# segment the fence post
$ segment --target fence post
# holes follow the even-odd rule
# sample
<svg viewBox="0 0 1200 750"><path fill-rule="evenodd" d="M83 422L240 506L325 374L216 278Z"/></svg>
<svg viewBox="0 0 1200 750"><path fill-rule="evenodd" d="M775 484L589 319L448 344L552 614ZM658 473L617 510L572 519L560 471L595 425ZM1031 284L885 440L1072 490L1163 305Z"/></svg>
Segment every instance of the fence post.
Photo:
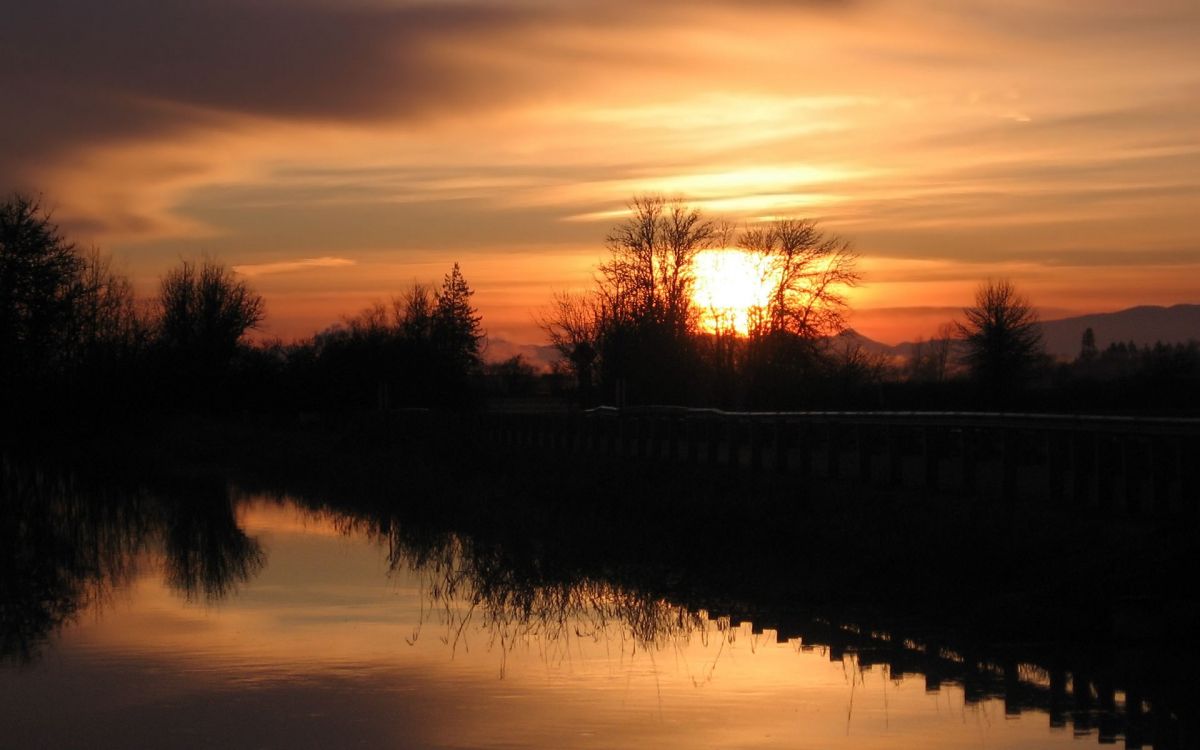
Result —
<svg viewBox="0 0 1200 750"><path fill-rule="evenodd" d="M937 490L940 486L941 438L937 431L938 427L926 426L923 432L924 464L924 486L929 489Z"/></svg>
<svg viewBox="0 0 1200 750"><path fill-rule="evenodd" d="M827 424L826 435L826 443L827 447L826 460L826 473L829 479L835 480L839 478L840 467L839 427L835 422L831 421Z"/></svg>
<svg viewBox="0 0 1200 750"><path fill-rule="evenodd" d="M1065 672L1060 669L1052 669L1049 675L1049 705L1048 709L1050 728L1063 728L1066 724L1066 686L1067 680Z"/></svg>
<svg viewBox="0 0 1200 750"><path fill-rule="evenodd" d="M749 468L756 471L763 469L763 437L759 419L750 415L747 419L747 438L749 445Z"/></svg>
<svg viewBox="0 0 1200 750"><path fill-rule="evenodd" d="M1139 446L1133 435L1125 435L1121 443L1121 451L1125 490L1125 510L1127 515L1140 515L1142 510L1141 483L1142 478L1139 474L1141 469L1139 458Z"/></svg>
<svg viewBox="0 0 1200 750"><path fill-rule="evenodd" d="M858 475L858 481L865 484L869 484L872 478L871 465L871 438L869 426L860 424L856 430L856 443L858 463L857 471Z"/></svg>
<svg viewBox="0 0 1200 750"><path fill-rule="evenodd" d="M1043 441L1045 453L1046 487L1047 500L1051 503L1058 503L1062 500L1061 467L1059 437L1053 430L1047 430Z"/></svg>
<svg viewBox="0 0 1200 750"><path fill-rule="evenodd" d="M1070 442L1070 503L1076 510L1084 508L1088 505L1087 496L1091 482L1087 472L1088 460L1088 453L1085 437L1079 432L1071 432L1067 438Z"/></svg>
<svg viewBox="0 0 1200 750"><path fill-rule="evenodd" d="M798 473L803 483L811 478L812 468L812 429L810 423L804 422L796 426L798 451L797 464Z"/></svg>
<svg viewBox="0 0 1200 750"><path fill-rule="evenodd" d="M1125 703L1126 747L1141 747L1145 742L1145 719L1142 708L1143 698L1137 687L1127 686L1125 693Z"/></svg>
<svg viewBox="0 0 1200 750"><path fill-rule="evenodd" d="M751 467L753 462L753 429L751 419L740 417L733 422L731 434L732 468L737 469L743 468L742 455L746 453L746 468Z"/></svg>
<svg viewBox="0 0 1200 750"><path fill-rule="evenodd" d="M1072 675L1072 696L1073 702L1072 723L1073 729L1077 735L1090 732L1091 727L1092 704L1091 687L1086 676L1075 671Z"/></svg>
<svg viewBox="0 0 1200 750"><path fill-rule="evenodd" d="M905 458L904 443L902 439L902 427L892 424L887 426L888 478L889 485L896 487L902 487L904 482L904 468Z"/></svg>
<svg viewBox="0 0 1200 750"><path fill-rule="evenodd" d="M1179 468L1180 500L1182 513L1195 518L1200 501L1200 440L1189 437L1181 437L1177 453L1177 460Z"/></svg>
<svg viewBox="0 0 1200 750"><path fill-rule="evenodd" d="M975 431L965 425L960 432L960 455L962 483L964 491L971 493L976 493L978 487L977 442Z"/></svg>
<svg viewBox="0 0 1200 750"><path fill-rule="evenodd" d="M1016 500L1018 485L1018 474L1020 466L1020 449L1015 429L1005 428L1002 432L1001 444L1002 496L1007 503Z"/></svg>
<svg viewBox="0 0 1200 750"><path fill-rule="evenodd" d="M1115 438L1110 434L1097 435L1095 443L1094 460L1094 475L1096 483L1096 507L1103 512L1111 512L1115 510L1114 487L1116 475L1115 463L1119 458L1119 452L1116 448L1117 443Z"/></svg>
<svg viewBox="0 0 1200 750"><path fill-rule="evenodd" d="M1167 442L1162 436L1157 436L1150 439L1148 445L1148 466L1151 473L1152 501L1153 510L1156 515L1163 516L1168 515L1171 509L1170 496L1170 489L1173 477L1172 455Z"/></svg>
<svg viewBox="0 0 1200 750"><path fill-rule="evenodd" d="M700 420L698 424L699 432L699 437L697 441L697 454L702 457L700 459L705 466L715 466L717 462L717 454L715 443L714 421L711 417L707 416ZM703 446L703 451L700 450L700 444L702 440Z"/></svg>
<svg viewBox="0 0 1200 750"><path fill-rule="evenodd" d="M700 465L702 461L700 449L701 425L699 419L693 416L685 416L682 425L687 444L686 455L686 464L693 466Z"/></svg>
<svg viewBox="0 0 1200 750"><path fill-rule="evenodd" d="M777 418L774 423L774 471L781 473L786 472L789 467L790 433L784 420Z"/></svg>

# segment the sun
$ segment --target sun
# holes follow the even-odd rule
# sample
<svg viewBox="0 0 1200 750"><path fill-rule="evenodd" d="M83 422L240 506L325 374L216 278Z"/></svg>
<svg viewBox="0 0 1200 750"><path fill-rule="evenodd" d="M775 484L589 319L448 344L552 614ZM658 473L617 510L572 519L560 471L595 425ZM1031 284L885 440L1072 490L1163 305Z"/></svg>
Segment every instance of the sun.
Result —
<svg viewBox="0 0 1200 750"><path fill-rule="evenodd" d="M767 261L759 256L736 249L701 250L694 259L695 282L692 299L701 312L700 324L702 329L710 333L732 331L740 335L748 334L753 315L767 306L771 293Z"/></svg>

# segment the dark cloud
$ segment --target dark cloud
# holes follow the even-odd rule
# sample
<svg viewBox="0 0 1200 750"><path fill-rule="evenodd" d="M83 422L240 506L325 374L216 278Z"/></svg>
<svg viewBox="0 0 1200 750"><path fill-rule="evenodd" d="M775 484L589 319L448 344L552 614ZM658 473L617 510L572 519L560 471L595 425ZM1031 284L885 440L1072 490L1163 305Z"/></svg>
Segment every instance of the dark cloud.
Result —
<svg viewBox="0 0 1200 750"><path fill-rule="evenodd" d="M51 0L39 3L21 3L6 11L0 31L0 89L5 99L5 116L0 122L0 170L12 179L25 180L46 162L93 143L129 139L203 126L230 114L299 118L352 119L391 113L410 114L444 103L486 95L483 79L461 76L451 65L434 63L429 39L467 35L489 24L502 26L514 19L497 11L468 15L460 10L339 10L299 4L285 9L264 4L204 3L163 3L134 0L94 3L83 0Z"/></svg>
<svg viewBox="0 0 1200 750"><path fill-rule="evenodd" d="M70 82L53 80L34 74L0 72L0 93L6 100L0 122L0 173L17 184L1 185L0 189L38 190L47 187L34 184L37 169L61 154L90 143L145 137L186 126L194 128L213 123L216 118L212 114L195 111L184 113L161 103L118 94L87 81Z"/></svg>
<svg viewBox="0 0 1200 750"><path fill-rule="evenodd" d="M229 114L351 122L384 117L403 120L484 106L536 90L539 83L570 72L537 65L538 53L554 49L553 30L599 24L611 29L637 23L678 21L681 3L607 2L585 3L442 3L386 5L335 3L217 0L162 2L158 0L40 0L7 7L0 29L0 90L7 101L0 125L0 171L20 176L26 168L82 145L206 125L206 120ZM849 6L849 0L759 0L758 7L827 10ZM729 5L713 0L691 7L693 12Z"/></svg>
<svg viewBox="0 0 1200 750"><path fill-rule="evenodd" d="M97 3L75 0L19 4L5 19L6 70L25 70L52 86L93 87L120 95L272 115L299 116L349 116L419 106L418 101L463 95L470 86L448 61L436 59L436 43L485 32L494 33L523 20L521 12L494 6L467 8L455 5L390 9L336 8L297 3L283 7L271 4L221 1L168 3L134 0Z"/></svg>

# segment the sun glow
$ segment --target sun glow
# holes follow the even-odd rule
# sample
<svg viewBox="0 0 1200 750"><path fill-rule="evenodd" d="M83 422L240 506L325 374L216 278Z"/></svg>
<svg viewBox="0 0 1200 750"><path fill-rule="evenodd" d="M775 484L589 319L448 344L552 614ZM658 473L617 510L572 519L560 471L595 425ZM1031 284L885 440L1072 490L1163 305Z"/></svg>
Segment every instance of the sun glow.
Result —
<svg viewBox="0 0 1200 750"><path fill-rule="evenodd" d="M701 311L701 329L711 333L732 331L740 335L747 335L754 316L765 309L770 297L769 266L765 259L738 249L702 250L694 260L695 283L692 300Z"/></svg>

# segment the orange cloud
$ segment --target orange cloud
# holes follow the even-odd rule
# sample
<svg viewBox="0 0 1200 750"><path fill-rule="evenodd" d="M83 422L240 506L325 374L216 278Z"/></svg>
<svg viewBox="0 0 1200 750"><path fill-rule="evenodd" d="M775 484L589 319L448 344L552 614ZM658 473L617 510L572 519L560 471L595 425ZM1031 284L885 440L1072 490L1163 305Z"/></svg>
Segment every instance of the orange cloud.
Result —
<svg viewBox="0 0 1200 750"><path fill-rule="evenodd" d="M306 270L343 267L355 265L356 261L345 258L327 256L316 258L307 258L290 261L235 265L232 270L247 277L252 277Z"/></svg>
<svg viewBox="0 0 1200 750"><path fill-rule="evenodd" d="M1077 6L995 0L700 3L607 2L502 4L471 0L451 6L264 2L234 7L214 0L175 7L118 0L99 10L79 0L24 5L6 21L0 81L24 103L21 115L0 121L0 169L21 187L44 192L71 236L113 249L143 281L184 256L207 251L250 272L269 298L272 329L298 333L396 289L396 283L461 259L488 325L531 340L541 336L528 320L552 290L527 283L533 278L586 287L608 223L619 219L630 194L652 191L686 194L706 209L742 222L799 213L853 240L867 262L863 309L953 303L980 278L1009 273L1073 308L1195 300L1195 290L1177 280L1200 273L1200 230L1192 217L1200 195L1200 60L1192 50L1200 6L1185 0L1100 1ZM902 262L938 264L937 278L917 287ZM356 266L287 265L328 258L356 258ZM1106 269L1115 268L1129 283L1114 296ZM56 19L71 18L72 36L55 35ZM379 266L404 270L380 277Z"/></svg>

